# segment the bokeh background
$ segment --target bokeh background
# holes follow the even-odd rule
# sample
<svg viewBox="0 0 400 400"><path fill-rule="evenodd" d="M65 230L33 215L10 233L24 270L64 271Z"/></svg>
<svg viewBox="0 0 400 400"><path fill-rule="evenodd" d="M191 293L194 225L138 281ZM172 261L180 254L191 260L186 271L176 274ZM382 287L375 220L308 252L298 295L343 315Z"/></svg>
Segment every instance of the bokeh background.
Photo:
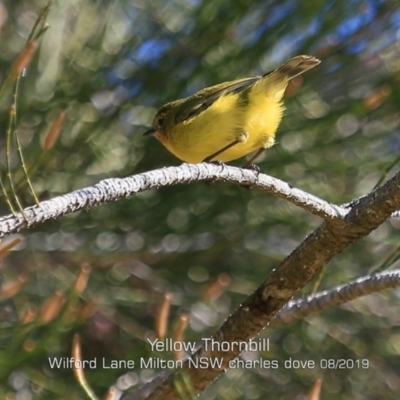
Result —
<svg viewBox="0 0 400 400"><path fill-rule="evenodd" d="M397 168L400 145L400 4L395 0L257 1L191 0L149 1L53 0L47 20L50 26L20 83L17 96L18 134L32 185L41 200L91 185L106 177L121 177L180 163L154 139L141 136L159 106L212 84L266 72L298 54L311 54L321 59L321 65L294 82L287 90L285 118L277 133L277 144L266 152L259 162L260 170L339 205L368 192ZM173 293L169 335L182 312L190 316L185 338L193 342L212 335L226 318L321 221L281 199L233 185L196 183L152 190L126 200L66 216L21 233L22 243L1 262L2 292L0 330L0 398L13 399L85 399L84 394L69 368L51 369L47 357L69 357L73 333L81 333L84 359L135 360L152 356L172 358L172 353L153 354L144 339L153 336L156 313L166 293ZM204 393L201 399L303 399L317 377L323 379L322 398L361 399L390 399L400 392L400 335L397 290L372 295L284 327L265 331L262 336L270 339L270 352L246 354L242 357L280 360L279 369L231 369ZM396 267L399 221L392 220L334 259L320 278L319 289L328 289L369 273L389 259L385 267ZM0 1L0 79L4 81L11 66L20 53L46 1ZM132 390L148 380L157 371L96 368L85 373L95 392L101 397L111 385ZM0 100L0 164L2 181L10 194L5 157L7 131L14 88L7 85ZM288 358L318 362L322 359L368 360L370 368L320 369L284 369L283 362ZM34 203L24 179L14 139L10 151L11 175L21 202L26 206ZM66 115L58 140L50 150L42 146L50 126L60 113ZM86 289L77 295L72 288L82 266L91 271ZM64 306L48 319L42 311L61 298ZM10 212L3 195L0 200L1 216ZM7 283L24 283L7 292ZM301 294L309 294L313 286L309 285Z"/></svg>

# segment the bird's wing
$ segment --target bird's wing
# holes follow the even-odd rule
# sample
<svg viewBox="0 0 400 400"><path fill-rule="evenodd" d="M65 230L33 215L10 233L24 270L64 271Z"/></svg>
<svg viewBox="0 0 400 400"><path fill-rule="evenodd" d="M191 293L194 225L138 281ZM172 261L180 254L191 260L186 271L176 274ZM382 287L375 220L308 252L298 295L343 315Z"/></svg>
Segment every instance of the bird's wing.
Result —
<svg viewBox="0 0 400 400"><path fill-rule="evenodd" d="M257 77L246 78L229 82L227 82L201 90L188 98L183 103L182 101L181 109L177 111L174 119L175 123L181 123L189 120L199 115L212 105L215 101L223 95L239 93L251 86L261 78L257 76Z"/></svg>

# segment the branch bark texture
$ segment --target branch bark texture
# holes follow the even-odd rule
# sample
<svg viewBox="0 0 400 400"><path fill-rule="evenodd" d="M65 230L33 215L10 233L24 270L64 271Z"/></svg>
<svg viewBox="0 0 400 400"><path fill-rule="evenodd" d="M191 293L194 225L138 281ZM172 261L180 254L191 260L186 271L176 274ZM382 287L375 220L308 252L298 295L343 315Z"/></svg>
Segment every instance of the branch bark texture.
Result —
<svg viewBox="0 0 400 400"><path fill-rule="evenodd" d="M135 194L148 190L171 185L201 181L220 181L240 184L264 191L285 199L322 218L329 220L343 217L349 210L345 207L336 206L273 177L253 171L225 165L220 166L208 163L200 164L183 164L178 167L168 167L123 178L111 178L104 180L93 186L77 190L73 192L47 200L26 209L13 215L8 215L0 218L0 238L7 234L17 232L24 228L28 228L52 219L87 208L101 205L108 202L130 197Z"/></svg>

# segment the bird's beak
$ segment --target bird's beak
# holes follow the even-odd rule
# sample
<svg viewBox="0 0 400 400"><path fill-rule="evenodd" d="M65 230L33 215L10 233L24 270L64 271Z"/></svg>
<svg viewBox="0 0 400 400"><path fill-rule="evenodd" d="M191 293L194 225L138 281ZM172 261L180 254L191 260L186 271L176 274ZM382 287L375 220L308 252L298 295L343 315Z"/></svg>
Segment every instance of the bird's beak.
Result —
<svg viewBox="0 0 400 400"><path fill-rule="evenodd" d="M152 135L156 133L156 129L152 128L151 128L142 134L144 135L142 136L148 136Z"/></svg>

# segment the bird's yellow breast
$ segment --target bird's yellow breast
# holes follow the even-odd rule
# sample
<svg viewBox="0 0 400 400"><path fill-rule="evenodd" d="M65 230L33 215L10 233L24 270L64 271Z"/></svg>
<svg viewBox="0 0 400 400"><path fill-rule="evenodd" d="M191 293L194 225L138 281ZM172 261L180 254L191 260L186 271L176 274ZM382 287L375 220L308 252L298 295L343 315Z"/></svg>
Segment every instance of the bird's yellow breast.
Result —
<svg viewBox="0 0 400 400"><path fill-rule="evenodd" d="M191 163L201 162L208 157L236 140L241 141L219 155L215 158L227 162L242 157L260 148L268 148L274 144L275 133L282 118L283 110L282 98L288 80L283 80L269 85L266 78L262 78L244 93L232 93L221 96L208 108L193 118L177 124L165 135L159 135L158 137L171 153L182 160Z"/></svg>

